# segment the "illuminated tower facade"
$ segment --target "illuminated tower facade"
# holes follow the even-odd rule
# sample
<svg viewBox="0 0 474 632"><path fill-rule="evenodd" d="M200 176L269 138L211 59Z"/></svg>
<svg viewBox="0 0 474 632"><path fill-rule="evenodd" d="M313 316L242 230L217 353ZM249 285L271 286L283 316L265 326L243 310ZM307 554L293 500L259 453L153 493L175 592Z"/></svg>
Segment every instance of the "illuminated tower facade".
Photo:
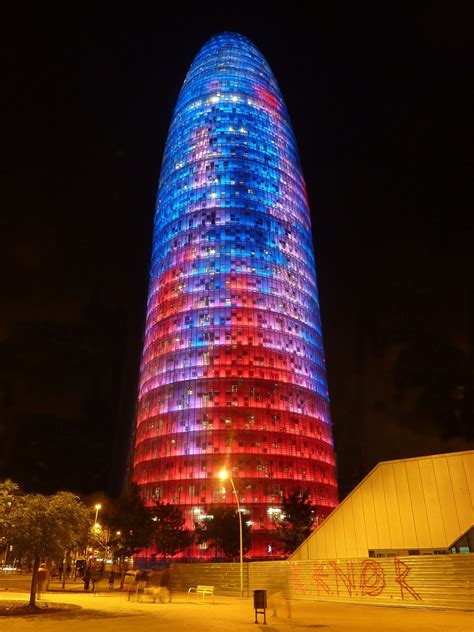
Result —
<svg viewBox="0 0 474 632"><path fill-rule="evenodd" d="M320 517L325 517L338 503L335 465L309 208L295 139L280 89L265 59L248 39L235 33L224 33L209 40L197 55L185 80L172 119L163 160L157 200L144 346L141 368L133 470L133 477L148 505L157 499L181 506L190 526L213 504L224 503L233 508L236 500L216 476L224 465L231 474L247 519L253 525L252 555L270 554L272 519L283 495L298 488L310 490Z"/></svg>

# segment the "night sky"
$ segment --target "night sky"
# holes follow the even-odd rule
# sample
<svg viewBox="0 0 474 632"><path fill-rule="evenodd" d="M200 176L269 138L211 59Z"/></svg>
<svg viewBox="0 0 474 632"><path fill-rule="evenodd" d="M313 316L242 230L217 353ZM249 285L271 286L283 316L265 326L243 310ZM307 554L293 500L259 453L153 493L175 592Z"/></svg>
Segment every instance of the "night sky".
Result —
<svg viewBox="0 0 474 632"><path fill-rule="evenodd" d="M279 83L294 126L310 200L341 498L379 461L473 448L473 232L468 140L472 122L472 76L469 72L473 27L469 3L427 2L405 11L395 3L370 10L335 2L333 9L317 2L313 17L289 6L288 12L247 10L236 4L185 14L114 12L109 15L16 17L7 20L7 89L4 143L6 171L1 227L3 265L0 318L0 477L10 476L29 490L47 492L59 489L117 494L122 488L133 416L144 322L155 196L167 131L182 82L194 56L211 35L226 30L246 34L265 55Z"/></svg>

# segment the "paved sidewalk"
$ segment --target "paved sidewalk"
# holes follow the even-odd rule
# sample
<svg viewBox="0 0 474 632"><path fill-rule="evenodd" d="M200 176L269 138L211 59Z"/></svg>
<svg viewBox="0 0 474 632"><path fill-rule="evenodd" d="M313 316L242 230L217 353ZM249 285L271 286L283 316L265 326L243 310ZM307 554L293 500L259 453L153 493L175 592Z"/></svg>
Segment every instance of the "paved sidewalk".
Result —
<svg viewBox="0 0 474 632"><path fill-rule="evenodd" d="M130 632L162 630L166 632L182 632L187 629L196 632L307 632L312 629L330 632L472 632L474 628L474 613L451 611L441 611L363 606L340 604L292 602L290 619L284 604L278 609L276 618L267 610L267 626L263 625L261 616L259 625L255 625L252 600L217 596L215 604L187 603L187 596L182 593L175 593L171 604L128 602L125 593L104 594L54 593L47 596L47 601L76 604L83 608L54 615L44 615L24 617L0 617L0 632L94 632ZM27 594L9 592L0 594L0 599L27 599Z"/></svg>

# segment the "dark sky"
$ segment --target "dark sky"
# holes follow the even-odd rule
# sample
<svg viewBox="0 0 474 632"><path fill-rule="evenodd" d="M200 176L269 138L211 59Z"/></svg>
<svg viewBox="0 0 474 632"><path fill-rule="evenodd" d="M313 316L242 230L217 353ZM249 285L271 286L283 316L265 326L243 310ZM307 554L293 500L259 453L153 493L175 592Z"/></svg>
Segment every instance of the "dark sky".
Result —
<svg viewBox="0 0 474 632"><path fill-rule="evenodd" d="M317 2L312 16L297 9L250 11L234 4L191 13L133 12L78 16L14 16L5 20L7 49L6 184L2 215L2 283L0 322L0 476L12 476L30 490L47 491L59 488L116 493L120 490L133 411L145 309L155 195L167 130L182 81L196 53L211 35L227 29L247 35L265 55L283 91L298 142L312 210L323 325L341 490L343 496L378 460L472 448L472 254L473 232L468 140L472 122L472 75L468 72L473 30L470 3L426 2L404 11L395 3L381 3L377 10Z"/></svg>

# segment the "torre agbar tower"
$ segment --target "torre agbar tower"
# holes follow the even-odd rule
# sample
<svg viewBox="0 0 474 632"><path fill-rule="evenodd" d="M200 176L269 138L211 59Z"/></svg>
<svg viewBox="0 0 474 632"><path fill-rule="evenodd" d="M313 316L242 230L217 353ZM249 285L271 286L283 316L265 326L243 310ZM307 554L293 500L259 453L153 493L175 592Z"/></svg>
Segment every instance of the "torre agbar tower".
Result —
<svg viewBox="0 0 474 632"><path fill-rule="evenodd" d="M181 507L190 528L215 504L237 507L230 484L220 481L217 474L224 466L232 477L246 521L252 523L252 556L271 554L271 531L282 497L296 489L309 490L322 519L338 504L338 496L309 208L296 143L281 91L265 59L248 39L235 33L224 33L210 39L198 53L186 77L172 119L163 159L157 200L144 346L141 367L133 469L133 476L147 505L158 499Z"/></svg>

